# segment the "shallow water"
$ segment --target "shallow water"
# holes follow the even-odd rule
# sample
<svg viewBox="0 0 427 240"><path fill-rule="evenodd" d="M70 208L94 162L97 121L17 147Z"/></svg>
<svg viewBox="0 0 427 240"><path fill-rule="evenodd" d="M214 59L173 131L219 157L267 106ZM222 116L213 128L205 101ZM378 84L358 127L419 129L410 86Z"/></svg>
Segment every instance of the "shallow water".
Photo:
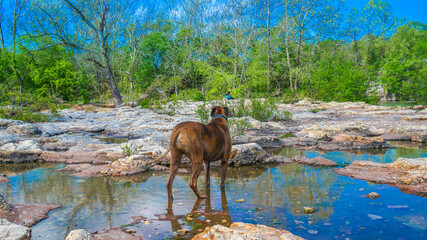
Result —
<svg viewBox="0 0 427 240"><path fill-rule="evenodd" d="M233 222L243 222L266 225L287 230L306 239L427 239L427 198L403 193L397 188L387 185L381 185L337 175L329 168L315 168L297 164L279 165L269 165L229 168L225 191L219 189L219 168L212 169L210 196L207 200L198 201L189 186L189 174L178 174L174 183L174 201L172 210L167 210L167 198L165 186L168 175L163 173L151 172L124 178L76 178L65 172L56 171L57 165L26 164L28 165L0 165L0 172L6 172L10 177L10 182L0 185L1 192L10 203L40 203L61 204L62 208L52 211L49 218L41 222L33 227L32 239L64 239L69 231L79 228L84 228L91 232L100 231L122 226L136 231L135 235L143 236L143 239L190 238L207 226L219 223L227 226ZM396 148L381 154L334 152L329 153L305 152L292 149L281 149L280 154L288 156L303 155L310 157L321 155L345 166L355 160L367 160L379 162L392 162L401 156L412 157L427 157L427 150ZM180 237L172 233L181 229L190 229L190 233ZM374 191L382 196L375 200L368 199L365 195ZM312 214L307 214L302 211L306 206L318 209ZM204 177L199 177L199 189L205 193ZM239 199L245 199L241 204L235 201Z"/></svg>

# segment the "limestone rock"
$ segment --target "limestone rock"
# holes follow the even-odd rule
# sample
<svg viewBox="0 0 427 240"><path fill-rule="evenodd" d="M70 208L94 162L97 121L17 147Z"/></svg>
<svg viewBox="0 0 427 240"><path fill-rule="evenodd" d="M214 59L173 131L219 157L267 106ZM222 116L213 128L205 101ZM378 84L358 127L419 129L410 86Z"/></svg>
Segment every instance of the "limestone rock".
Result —
<svg viewBox="0 0 427 240"><path fill-rule="evenodd" d="M39 156L42 152L42 151L38 143L32 140L28 140L18 143L8 143L0 147L0 162L12 162L17 163L28 162L32 162L38 160Z"/></svg>
<svg viewBox="0 0 427 240"><path fill-rule="evenodd" d="M77 230L72 230L68 235L65 240L93 240L93 239L88 231L84 229L75 229Z"/></svg>
<svg viewBox="0 0 427 240"><path fill-rule="evenodd" d="M286 164L293 163L292 159L290 158L278 155L274 156L271 156L266 158L263 162L265 163L269 163Z"/></svg>
<svg viewBox="0 0 427 240"><path fill-rule="evenodd" d="M29 240L31 237L31 229L23 226L12 223L5 219L0 219L0 239L5 240Z"/></svg>
<svg viewBox="0 0 427 240"><path fill-rule="evenodd" d="M291 158L294 161L301 164L315 166L325 166L330 167L339 166L339 164L335 163L335 162L328 159L324 158L320 156L314 158L310 158L312 159L302 156L295 156Z"/></svg>
<svg viewBox="0 0 427 240"><path fill-rule="evenodd" d="M418 158L414 159L404 158L400 158L392 163L377 163L369 161L354 161L349 165L343 168L333 170L338 174L377 183L388 184L393 185L401 189L402 191L423 196L427 195L427 158Z"/></svg>
<svg viewBox="0 0 427 240"><path fill-rule="evenodd" d="M205 231L195 236L192 240L216 240L237 239L258 240L258 239L281 240L301 240L304 239L291 233L285 230L280 230L265 226L266 225L255 225L238 222L231 224L230 229L221 225L217 225L210 227L206 227Z"/></svg>
<svg viewBox="0 0 427 240"><path fill-rule="evenodd" d="M23 135L38 135L42 133L40 129L36 126L32 124L20 124L22 125L17 125L9 126L6 130L7 133Z"/></svg>
<svg viewBox="0 0 427 240"><path fill-rule="evenodd" d="M238 150L236 156L233 158L229 160L229 165L237 165L241 166L246 165L252 165L257 163L261 163L268 157L268 153L256 143L250 143L248 144L234 145L232 151L233 152L234 150Z"/></svg>

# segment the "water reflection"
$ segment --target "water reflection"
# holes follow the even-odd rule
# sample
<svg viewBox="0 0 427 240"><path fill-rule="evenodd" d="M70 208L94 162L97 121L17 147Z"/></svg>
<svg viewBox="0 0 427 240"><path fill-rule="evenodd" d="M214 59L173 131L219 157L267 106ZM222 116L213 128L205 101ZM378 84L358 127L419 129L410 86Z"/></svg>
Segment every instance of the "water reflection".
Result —
<svg viewBox="0 0 427 240"><path fill-rule="evenodd" d="M169 175L159 172L150 172L129 177L115 178L76 178L65 172L56 171L57 166L33 164L24 168L17 165L0 165L3 172L7 171L11 182L0 184L0 191L10 203L42 203L59 204L64 207L50 213L50 217L33 227L33 239L63 239L71 229L84 228L91 232L107 230L121 226L134 231L145 239L189 239L207 226L219 223L226 226L237 221L266 225L287 230L308 239L369 239L373 238L392 239L424 239L427 235L427 230L424 225L426 216L427 199L406 194L391 186L375 184L334 174L331 168L315 168L298 164L278 165L264 165L248 167L229 167L225 190L220 188L219 168L213 168L211 174L212 179L210 188L205 188L203 176L199 180L200 190L210 197L204 200L198 200L189 186L190 174L178 174L174 183L174 203L169 209L165 185ZM287 156L304 155L310 157L320 155L341 163L346 163L356 159L383 162L395 161L398 156L426 156L426 151L396 148L388 151L383 155L345 153L341 152L328 153L304 152L286 148L280 153ZM364 196L373 190L382 196L374 201ZM302 207L312 207L318 210L312 214L305 214ZM244 203L235 201L244 198ZM371 217L380 215L380 219ZM142 220L134 222L135 218Z"/></svg>

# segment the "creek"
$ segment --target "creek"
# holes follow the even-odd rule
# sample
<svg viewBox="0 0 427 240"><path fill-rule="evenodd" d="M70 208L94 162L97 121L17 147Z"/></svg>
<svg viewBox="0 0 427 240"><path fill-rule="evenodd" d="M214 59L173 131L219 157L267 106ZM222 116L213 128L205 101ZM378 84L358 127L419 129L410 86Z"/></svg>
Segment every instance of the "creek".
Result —
<svg viewBox="0 0 427 240"><path fill-rule="evenodd" d="M211 172L211 189L205 189L203 176L199 178L198 186L202 193L208 191L210 196L207 200L197 200L193 192L188 186L191 174L180 174L176 177L173 188L174 200L172 209L167 209L167 197L165 185L169 174L160 172L150 172L128 177L76 178L65 172L55 171L63 165L33 163L16 165L6 164L0 165L0 171L9 175L10 181L0 185L4 196L9 203L38 203L59 204L63 207L49 213L49 218L32 227L32 239L64 239L72 229L84 228L91 233L121 227L135 231L135 235L148 239L189 239L207 226L218 224L228 226L233 222L261 224L280 229L285 229L306 239L427 239L427 222L426 218L427 198L404 193L392 186L372 183L335 174L332 168L306 166L294 163L285 165L262 165L242 167L229 167L224 192L219 187L219 168L213 168ZM302 155L311 158L319 155L337 162L341 165L347 165L356 160L366 160L384 163L395 161L399 157L427 157L427 149L399 147L382 152L359 153L339 152L320 153L309 151L300 151L288 148L269 151L286 156ZM377 192L382 196L377 199L370 199L365 196L371 192ZM314 213L308 214L303 211L304 206L317 209ZM181 229L189 229L182 236L175 235Z"/></svg>

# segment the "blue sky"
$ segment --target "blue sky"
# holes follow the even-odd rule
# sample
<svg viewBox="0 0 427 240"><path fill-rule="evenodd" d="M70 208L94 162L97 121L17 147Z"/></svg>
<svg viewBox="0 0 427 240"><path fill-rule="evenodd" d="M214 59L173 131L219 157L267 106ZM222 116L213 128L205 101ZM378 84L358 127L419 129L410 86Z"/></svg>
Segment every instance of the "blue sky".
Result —
<svg viewBox="0 0 427 240"><path fill-rule="evenodd" d="M387 0L388 3L392 5L393 11L396 16L401 18L406 17L409 22L414 21L418 21L427 24L427 0ZM364 7L370 0L345 0L345 4L350 7L354 7L360 9Z"/></svg>

